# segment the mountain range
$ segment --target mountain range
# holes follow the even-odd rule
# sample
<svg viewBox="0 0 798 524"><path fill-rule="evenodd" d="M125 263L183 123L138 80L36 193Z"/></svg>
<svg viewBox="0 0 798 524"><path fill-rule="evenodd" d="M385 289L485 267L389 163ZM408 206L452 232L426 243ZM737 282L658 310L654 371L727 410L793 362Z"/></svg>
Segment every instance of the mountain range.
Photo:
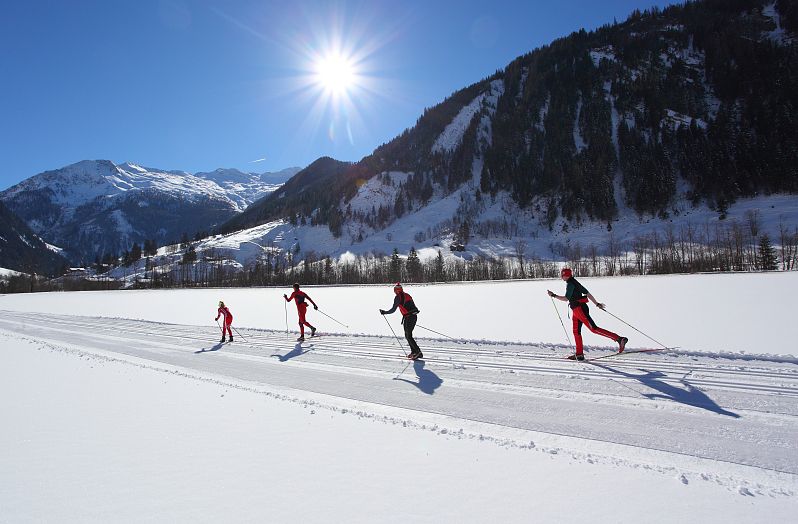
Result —
<svg viewBox="0 0 798 524"><path fill-rule="evenodd" d="M36 175L0 193L0 199L38 235L48 242L63 249L63 254L76 263L90 261L107 254L119 254L133 245L148 240L161 244L179 240L181 235L210 230L244 210L248 205L272 191L300 169L291 168L275 173L246 173L233 169L219 169L213 172L192 174L182 171L170 171L145 167L132 163L115 164L106 160L88 160Z"/></svg>
<svg viewBox="0 0 798 524"><path fill-rule="evenodd" d="M457 252L462 256L512 255L524 243L543 256L558 256L567 244L632 241L635 236L692 220L704 225L753 212L772 227L779 222L795 225L798 182L798 4L793 0L704 0L631 14L627 20L588 32L581 30L519 57L494 74L456 92L436 106L424 110L416 124L356 163L323 157L299 171L278 190L260 189L263 177L223 170L193 175L104 162L87 162L39 175L0 194L1 198L47 241L62 246L72 258L125 248L133 238L173 239L182 232L214 230L199 248L234 249L256 258L258 252L242 245L269 245L300 258L327 254L407 252L410 247Z"/></svg>

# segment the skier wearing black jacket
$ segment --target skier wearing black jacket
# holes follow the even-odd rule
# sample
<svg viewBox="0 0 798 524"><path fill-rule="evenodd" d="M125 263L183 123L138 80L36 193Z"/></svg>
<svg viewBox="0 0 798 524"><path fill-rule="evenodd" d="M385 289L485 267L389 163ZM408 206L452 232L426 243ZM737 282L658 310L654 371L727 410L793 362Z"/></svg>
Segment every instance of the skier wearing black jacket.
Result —
<svg viewBox="0 0 798 524"><path fill-rule="evenodd" d="M393 314L398 307L403 317L402 322L406 339L411 349L411 354L407 357L412 360L423 358L423 354L413 337L413 330L416 324L419 311L410 295L404 292L401 283L396 283L394 287L395 296L393 306L390 310L379 310L382 315Z"/></svg>
<svg viewBox="0 0 798 524"><path fill-rule="evenodd" d="M571 268L562 268L561 277L567 284L565 296L560 296L549 290L547 295L562 301L568 301L572 312L573 330L576 346L575 355L567 358L578 360L584 360L581 330L582 324L587 325L588 329L593 332L611 339L619 344L619 353L623 352L628 339L598 326L589 315L588 300L592 301L598 308L604 310L605 305L596 301L592 294L574 278Z"/></svg>

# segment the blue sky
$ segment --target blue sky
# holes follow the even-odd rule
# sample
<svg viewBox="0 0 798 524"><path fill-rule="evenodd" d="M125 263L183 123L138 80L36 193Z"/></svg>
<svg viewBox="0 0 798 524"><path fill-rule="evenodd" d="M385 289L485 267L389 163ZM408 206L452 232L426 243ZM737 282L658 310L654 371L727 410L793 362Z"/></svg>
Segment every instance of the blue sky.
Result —
<svg viewBox="0 0 798 524"><path fill-rule="evenodd" d="M259 172L306 165L324 154L342 160L358 160L414 124L425 107L435 105L453 92L500 70L516 57L577 30L623 20L634 9L672 3L650 0L568 1L418 1L322 2L162 0L89 0L0 2L0 190L37 173L85 159L104 159L193 172L228 167Z"/></svg>

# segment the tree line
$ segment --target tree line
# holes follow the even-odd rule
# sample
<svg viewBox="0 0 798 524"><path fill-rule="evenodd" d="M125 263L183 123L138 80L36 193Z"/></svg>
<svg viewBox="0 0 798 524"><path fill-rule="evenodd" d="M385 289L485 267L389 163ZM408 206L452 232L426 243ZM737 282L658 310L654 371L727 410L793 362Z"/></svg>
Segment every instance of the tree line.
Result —
<svg viewBox="0 0 798 524"><path fill-rule="evenodd" d="M50 280L24 275L0 280L0 293L40 291L118 289L125 281L128 287L143 288L285 286L297 281L307 285L376 284L398 282L422 283L542 278L557 278L562 265L572 266L577 276L609 276L708 272L789 271L798 269L798 227L781 223L774 237L763 231L759 213L751 210L742 222L671 226L620 242L611 231L600 245L573 242L548 245L557 258L544 259L529 251L526 241L516 239L512 253L494 257L476 256L465 258L446 257L440 249L436 256L422 260L413 247L405 255L396 249L390 254L353 255L341 260L311 252L300 253L265 247L260 257L243 266L236 262L233 251L215 249L196 251L193 244L182 254L162 255L132 263L129 272L118 278L99 276L84 279L80 274Z"/></svg>

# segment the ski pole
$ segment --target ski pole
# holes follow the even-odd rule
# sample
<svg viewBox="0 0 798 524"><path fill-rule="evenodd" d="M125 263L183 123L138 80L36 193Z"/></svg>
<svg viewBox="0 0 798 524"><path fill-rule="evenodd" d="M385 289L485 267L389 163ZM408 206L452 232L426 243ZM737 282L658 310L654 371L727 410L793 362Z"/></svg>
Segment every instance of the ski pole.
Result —
<svg viewBox="0 0 798 524"><path fill-rule="evenodd" d="M284 300L285 321L286 329L286 334L288 335L289 330L288 329L287 309L287 301Z"/></svg>
<svg viewBox="0 0 798 524"><path fill-rule="evenodd" d="M562 319L558 309L557 309L552 297L550 295L550 299L557 315L560 321L567 339L569 344L569 346L573 345L568 334L567 330L564 325L564 323Z"/></svg>
<svg viewBox="0 0 798 524"><path fill-rule="evenodd" d="M418 327L437 334L455 341L460 342L461 342L461 339L455 339L455 338L428 328L419 324L416 324L416 327Z"/></svg>
<svg viewBox="0 0 798 524"><path fill-rule="evenodd" d="M225 331L223 327L219 324L218 319L215 319L218 327L220 328L222 335L222 340L225 336ZM223 342L224 340L223 339L222 341Z"/></svg>
<svg viewBox="0 0 798 524"><path fill-rule="evenodd" d="M242 340L244 342L248 342L248 340L240 334L240 333L235 327L231 325L232 328L236 333Z"/></svg>
<svg viewBox="0 0 798 524"><path fill-rule="evenodd" d="M395 332L387 319L384 315L381 315L384 319L388 325L390 329L397 341L405 357L409 356L408 355L406 351L405 352L404 347Z"/></svg>
<svg viewBox="0 0 798 524"><path fill-rule="evenodd" d="M317 310L318 312L322 314L341 325L345 327L349 328L349 326L345 324L344 324L336 319L325 313L322 310L318 309Z"/></svg>
<svg viewBox="0 0 798 524"><path fill-rule="evenodd" d="M661 346L667 350L674 349L674 348L666 346L660 342L654 339L650 336L636 328L622 319L610 312L605 309L601 309L623 323L634 330L648 338Z"/></svg>

